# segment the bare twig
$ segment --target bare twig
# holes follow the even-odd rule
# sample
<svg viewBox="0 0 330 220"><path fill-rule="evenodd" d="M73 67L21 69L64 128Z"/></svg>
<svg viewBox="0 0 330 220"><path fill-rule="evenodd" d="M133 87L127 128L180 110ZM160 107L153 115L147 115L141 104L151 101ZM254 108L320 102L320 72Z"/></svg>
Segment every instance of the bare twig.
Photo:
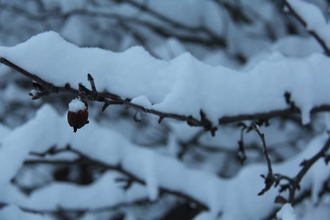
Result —
<svg viewBox="0 0 330 220"><path fill-rule="evenodd" d="M268 151L266 143L264 134L262 133L261 132L258 125L254 123L253 122L252 127L257 133L262 141L263 147L263 152L267 163L269 175L270 174L272 177L273 173L271 163L271 162Z"/></svg>
<svg viewBox="0 0 330 220"><path fill-rule="evenodd" d="M267 164L268 169L268 173L267 176L261 175L265 180L265 188L258 194L259 196L262 195L271 188L275 181L272 168L271 159L270 159L266 143L264 134L261 132L258 125L254 123L252 123L251 128L256 131L256 132L259 136L262 142L263 147L263 151Z"/></svg>
<svg viewBox="0 0 330 220"><path fill-rule="evenodd" d="M300 182L309 169L313 166L315 162L319 160L320 158L325 157L326 153L330 148L330 136L324 145L318 153L308 160L304 160L300 165L302 166L302 168L297 175L293 178L292 185L292 189L290 192L289 197L289 201L292 202L294 201L295 194L296 190L300 188L299 183L300 185Z"/></svg>
<svg viewBox="0 0 330 220"><path fill-rule="evenodd" d="M90 82L92 90L93 93L97 93L96 87L95 84L94 79L91 75L91 74L88 73L87 76L89 82Z"/></svg>
<svg viewBox="0 0 330 220"><path fill-rule="evenodd" d="M265 152L264 151L268 166L268 174L266 178L263 175L263 178L265 178L266 187L258 194L261 195L264 193L269 190L274 183L276 188L279 184L280 186L279 192L282 192L288 190L289 192L289 198L286 200L290 203L293 204L295 200L295 194L297 190L300 190L300 183L303 178L310 168L314 165L316 161L323 157L326 158L326 154L327 152L330 148L330 136L322 148L311 158L307 160L305 160L299 165L303 167L302 168L297 174L296 176L292 178L285 175L279 174L273 174L273 172L271 166L271 162L268 156L267 157ZM285 184L281 184L279 183L283 180L288 182ZM259 136L262 137L259 133L258 131Z"/></svg>

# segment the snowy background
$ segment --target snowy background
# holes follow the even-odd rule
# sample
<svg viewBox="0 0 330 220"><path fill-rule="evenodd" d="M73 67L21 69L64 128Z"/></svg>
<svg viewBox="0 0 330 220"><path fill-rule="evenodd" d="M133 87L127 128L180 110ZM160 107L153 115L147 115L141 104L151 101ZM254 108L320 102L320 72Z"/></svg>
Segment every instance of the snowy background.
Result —
<svg viewBox="0 0 330 220"><path fill-rule="evenodd" d="M4 65L0 65L0 208L0 219L77 219L82 220L105 219L150 219L246 220L271 219L294 220L330 219L330 166L325 163L329 158L330 97L330 51L329 2L319 0L310 1L294 0L281 1L259 0L228 1L224 0L168 0L115 0L109 1L1 0L0 5L0 58ZM260 175L267 176L268 172L262 141L257 132L248 128L252 122L258 123L257 129L264 135L274 173L291 178L296 177L306 166L301 163L324 151L301 178L300 187L291 201L289 190L279 192L282 186L272 187L260 197L258 193L265 188L265 181ZM89 72L94 79L96 89L106 101L80 93L80 98L88 99L89 123L74 133L67 121L69 103L78 97L79 82L92 92L87 76ZM103 103L111 104L102 112ZM9 68L8 61L18 66ZM280 197L291 203L279 202ZM289 182L282 180L279 185Z"/></svg>

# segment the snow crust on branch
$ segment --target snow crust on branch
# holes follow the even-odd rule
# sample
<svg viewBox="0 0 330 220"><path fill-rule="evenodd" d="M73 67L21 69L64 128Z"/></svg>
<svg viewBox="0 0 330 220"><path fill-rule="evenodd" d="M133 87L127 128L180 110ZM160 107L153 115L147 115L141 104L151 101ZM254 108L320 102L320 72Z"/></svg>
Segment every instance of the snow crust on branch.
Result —
<svg viewBox="0 0 330 220"><path fill-rule="evenodd" d="M86 73L92 73L99 91L105 91L116 94L123 98L135 99L139 104L142 100L146 107L159 111L201 118L200 111L202 110L213 125L218 124L219 117L245 114L254 114L258 112L267 112L286 109L290 107L283 96L288 91L294 104L302 111L302 120L304 124L309 122L309 114L312 107L326 104L330 104L330 97L323 94L330 94L330 77L327 71L330 67L329 58L321 54L314 54L306 58L289 58L274 52L247 72L241 72L220 66L216 67L209 66L197 60L191 54L186 53L170 61L163 61L154 58L141 47L133 47L121 53L116 53L96 48L79 48L67 42L54 32L46 32L35 36L26 42L13 47L0 47L0 56L35 74L44 80L58 86L63 86L68 82L72 88L77 88L80 81L87 86ZM146 100L153 104L150 107Z"/></svg>
<svg viewBox="0 0 330 220"><path fill-rule="evenodd" d="M272 202L279 190L272 188L263 196L257 196L258 192L264 187L263 179L254 177L266 172L265 164L257 164L243 168L238 175L230 179L222 179L213 174L188 168L174 158L157 153L150 149L138 147L112 130L102 127L91 121L90 126L73 135L66 123L66 117L58 115L53 108L45 104L38 112L36 117L24 125L14 130L1 142L0 161L1 177L0 175L1 191L1 202L7 203L34 210L56 210L60 203L62 208L77 209L93 209L125 202L135 201L147 197L154 200L158 195L158 190L164 189L186 195L207 206L212 216L216 216L219 212L223 213L222 219L261 219L268 215L277 206ZM69 145L90 158L111 166L117 166L134 176L148 187L144 187L138 183L133 185L124 193L115 180L118 176L122 178L122 174L108 173L89 186L78 186L67 183L53 183L35 191L29 196L24 195L10 183L11 178L17 173L23 161L30 158L37 159L28 152L44 152L53 145L58 149L64 148ZM273 165L274 171L290 176L294 175L300 169L299 165L303 159L309 158L317 152L323 145L328 137L327 135L322 135L313 139L302 152L295 157L282 163ZM330 174L330 166L324 166L324 161L320 160L309 171L301 183L301 189L297 195L311 188L313 194L317 195ZM57 159L61 159L61 154L57 154ZM39 132L41 127L44 132ZM259 208L255 208L257 203Z"/></svg>

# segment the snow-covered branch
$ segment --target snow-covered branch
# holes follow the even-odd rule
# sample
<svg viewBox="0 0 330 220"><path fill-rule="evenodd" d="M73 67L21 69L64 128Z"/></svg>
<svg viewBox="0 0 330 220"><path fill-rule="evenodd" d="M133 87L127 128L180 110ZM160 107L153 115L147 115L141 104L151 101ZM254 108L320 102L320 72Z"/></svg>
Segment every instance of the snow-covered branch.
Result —
<svg viewBox="0 0 330 220"><path fill-rule="evenodd" d="M223 124L245 120L266 120L275 116L283 116L294 113L301 113L303 125L309 123L311 114L322 111L330 111L330 99L322 94L330 93L328 84L329 78L326 69L330 68L328 57L317 54L305 59L291 59L285 58L279 54L275 54L259 64L249 72L244 73L221 67L211 67L204 64L195 59L187 53L169 62L154 59L141 48L137 47L128 50L124 53L118 54L93 48L78 48L64 41L60 36L53 32L49 32L39 35L24 43L12 48L0 48L1 62L16 70L40 84L46 93L69 92L78 94L78 84L84 85L89 84L86 75L89 71L93 75L98 91L103 91L97 94L83 86L85 92L98 97L95 101L103 101L106 107L112 104L120 104L135 108L141 111L154 114L160 117L160 121L164 118L172 118L184 121L193 126L201 126L214 133L218 124ZM90 60L107 60L101 64ZM290 104L287 98L286 94L290 94Z"/></svg>
<svg viewBox="0 0 330 220"><path fill-rule="evenodd" d="M292 15L294 15L306 28L309 33L317 40L324 50L324 53L328 56L330 56L330 40L329 42L330 36L329 25L321 11L317 6L305 1L297 0L284 0L284 4Z"/></svg>

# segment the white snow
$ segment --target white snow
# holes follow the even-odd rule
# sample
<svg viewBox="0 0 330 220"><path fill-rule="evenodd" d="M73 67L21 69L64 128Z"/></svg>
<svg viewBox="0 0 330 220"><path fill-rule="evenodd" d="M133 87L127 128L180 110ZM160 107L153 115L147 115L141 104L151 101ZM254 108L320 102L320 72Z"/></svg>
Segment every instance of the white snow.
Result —
<svg viewBox="0 0 330 220"><path fill-rule="evenodd" d="M139 105L146 108L150 109L152 105L146 96L142 95L137 97L136 97L131 100L131 103Z"/></svg>
<svg viewBox="0 0 330 220"><path fill-rule="evenodd" d="M27 220L51 220L53 219L49 217L44 215L38 214L34 214L22 211L19 207L12 205L10 205L5 207L0 210L0 219L13 220L18 220L22 219Z"/></svg>
<svg viewBox="0 0 330 220"><path fill-rule="evenodd" d="M71 112L75 112L75 113L81 110L85 110L86 108L85 103L80 100L77 98L75 99L74 99L68 104L69 108L70 113Z"/></svg>
<svg viewBox="0 0 330 220"><path fill-rule="evenodd" d="M293 207L292 208L291 204L286 204L281 208L282 209L278 211L276 217L280 220L297 220Z"/></svg>

